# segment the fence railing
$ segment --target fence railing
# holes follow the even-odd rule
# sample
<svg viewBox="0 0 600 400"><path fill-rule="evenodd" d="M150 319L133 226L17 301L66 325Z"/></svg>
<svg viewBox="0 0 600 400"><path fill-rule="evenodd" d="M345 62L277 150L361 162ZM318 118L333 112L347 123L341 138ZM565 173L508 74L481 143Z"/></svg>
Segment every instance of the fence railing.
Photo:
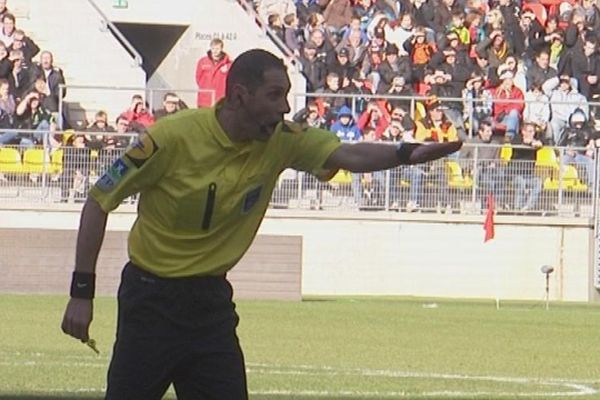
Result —
<svg viewBox="0 0 600 400"><path fill-rule="evenodd" d="M598 151L581 157L573 157L573 152L581 149L544 147L537 151L536 161L511 160L510 153L515 146L477 145L468 159L456 153L442 160L415 166L402 166L390 170L359 174L340 170L329 182L320 182L310 174L288 170L281 174L271 200L271 207L325 210L379 210L407 212L427 212L479 214L486 210L485 197L489 192L495 196L498 212L533 215L558 215L576 218L593 218L598 190ZM22 145L5 145L0 148L0 203L11 202L16 203L41 202L50 203L83 201L90 187L125 150L135 138L135 134L121 135L91 132L45 132L39 140ZM484 159L478 155L484 147L499 147L500 158ZM20 131L21 136L33 136L38 131Z"/></svg>

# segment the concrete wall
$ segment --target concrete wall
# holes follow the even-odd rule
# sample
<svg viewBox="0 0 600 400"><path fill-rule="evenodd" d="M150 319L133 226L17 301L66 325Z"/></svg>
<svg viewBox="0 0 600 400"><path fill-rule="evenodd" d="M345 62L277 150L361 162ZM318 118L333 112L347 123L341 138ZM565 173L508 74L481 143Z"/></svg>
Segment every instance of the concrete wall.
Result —
<svg viewBox="0 0 600 400"><path fill-rule="evenodd" d="M320 212L295 212L279 210L270 210L258 233L268 235L298 235L303 237L302 264L302 295L403 295L470 298L490 298L542 300L545 293L545 279L539 268L543 265L552 265L555 269L550 282L550 296L551 300L584 301L598 300L598 293L593 287L592 229L585 223L576 224L571 220L553 218L497 217L496 239L483 245L482 216L474 217L386 213L382 212L343 214ZM0 228L76 229L78 221L77 211L0 210ZM127 211L110 214L108 230L121 231L129 229L135 215ZM5 251L0 243L0 259Z"/></svg>
<svg viewBox="0 0 600 400"><path fill-rule="evenodd" d="M151 0L128 0L129 7L124 9L113 8L113 0L95 0L106 15L114 22L184 25L188 28L159 67L153 76L149 77L148 86L152 88L175 88L187 104L196 106L196 95L195 70L198 59L206 55L211 40L216 36L223 39L226 52L233 58L243 51L256 47L266 49L283 58L283 53L278 49L235 0L196 1L180 0L170 0L168 8L163 1ZM292 92L305 92L305 78L293 68L289 67L292 83ZM160 99L164 93L156 94ZM292 106L295 100L290 98Z"/></svg>

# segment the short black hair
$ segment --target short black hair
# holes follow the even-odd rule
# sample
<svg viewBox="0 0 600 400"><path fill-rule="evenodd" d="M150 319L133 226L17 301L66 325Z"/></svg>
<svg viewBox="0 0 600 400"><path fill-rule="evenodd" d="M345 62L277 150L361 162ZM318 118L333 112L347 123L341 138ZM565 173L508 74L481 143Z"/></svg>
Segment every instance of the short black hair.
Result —
<svg viewBox="0 0 600 400"><path fill-rule="evenodd" d="M261 49L254 49L241 53L234 61L231 67L226 80L226 97L231 99L233 87L237 84L244 86L252 93L259 87L264 84L264 72L271 69L279 69L285 72L286 68L284 61L269 52Z"/></svg>

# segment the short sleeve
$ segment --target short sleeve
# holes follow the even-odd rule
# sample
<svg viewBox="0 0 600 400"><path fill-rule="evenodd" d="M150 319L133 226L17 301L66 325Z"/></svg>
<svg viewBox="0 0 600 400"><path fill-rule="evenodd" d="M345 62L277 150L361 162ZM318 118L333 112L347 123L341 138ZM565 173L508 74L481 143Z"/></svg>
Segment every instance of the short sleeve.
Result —
<svg viewBox="0 0 600 400"><path fill-rule="evenodd" d="M97 181L90 191L90 195L97 201L105 212L109 212L115 209L125 199L134 194L155 186L165 173L169 164L168 147L165 143L161 143L156 140L156 132L149 131L141 134L135 144L131 147L107 169L103 176Z"/></svg>
<svg viewBox="0 0 600 400"><path fill-rule="evenodd" d="M324 164L331 154L341 146L339 138L333 133L326 130L311 128L305 128L301 132L291 133L287 134L286 140L287 150L291 153L288 159L289 163L288 167L311 173L321 180L327 180L334 176L337 170L327 170L323 168Z"/></svg>

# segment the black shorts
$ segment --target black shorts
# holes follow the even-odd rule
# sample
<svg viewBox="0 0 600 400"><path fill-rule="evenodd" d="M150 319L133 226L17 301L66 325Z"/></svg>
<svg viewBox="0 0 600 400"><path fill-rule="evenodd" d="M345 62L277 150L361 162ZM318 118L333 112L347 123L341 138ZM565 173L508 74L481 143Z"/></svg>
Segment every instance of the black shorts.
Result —
<svg viewBox="0 0 600 400"><path fill-rule="evenodd" d="M179 400L200 400L219 399L244 400L248 398L243 354L235 331L239 320L232 299L232 287L224 276L212 277L160 278L129 263L124 268L118 294L118 317L117 336L109 369L106 399L115 400L155 400L161 399L172 382Z"/></svg>

